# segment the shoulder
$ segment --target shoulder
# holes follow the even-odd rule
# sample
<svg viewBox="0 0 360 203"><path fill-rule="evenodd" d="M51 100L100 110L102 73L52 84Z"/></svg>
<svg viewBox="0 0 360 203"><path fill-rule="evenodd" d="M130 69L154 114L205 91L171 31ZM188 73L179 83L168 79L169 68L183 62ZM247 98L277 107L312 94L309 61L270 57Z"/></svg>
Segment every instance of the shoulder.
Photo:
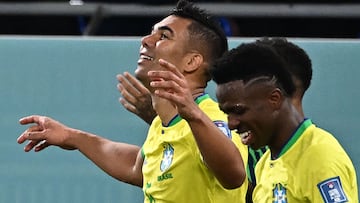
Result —
<svg viewBox="0 0 360 203"><path fill-rule="evenodd" d="M218 103L214 101L214 100L210 98L205 98L199 105L199 107L210 119L215 120L220 120L227 121L227 116L224 112L220 110Z"/></svg>
<svg viewBox="0 0 360 203"><path fill-rule="evenodd" d="M323 129L319 128L314 125L312 125L305 131L301 139L301 144L305 146L307 150L304 150L303 155L304 159L307 158L311 158L311 160L316 160L320 162L342 159L348 156L344 149L335 137L327 131Z"/></svg>
<svg viewBox="0 0 360 203"><path fill-rule="evenodd" d="M312 167L307 167L306 171L311 175L320 181L322 178L340 176L348 176L350 171L354 171L355 170L352 162L350 158L347 153L341 145L336 139L333 135L323 129L312 126L311 131L304 137L302 141L302 145L308 145L302 150L298 163L299 165L310 166Z"/></svg>

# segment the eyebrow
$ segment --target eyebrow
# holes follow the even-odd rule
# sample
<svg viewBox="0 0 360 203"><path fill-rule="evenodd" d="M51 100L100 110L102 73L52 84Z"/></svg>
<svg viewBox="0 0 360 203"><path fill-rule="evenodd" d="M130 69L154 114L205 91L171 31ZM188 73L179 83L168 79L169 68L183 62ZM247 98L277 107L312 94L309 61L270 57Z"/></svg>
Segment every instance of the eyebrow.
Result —
<svg viewBox="0 0 360 203"><path fill-rule="evenodd" d="M173 36L174 32L169 26L161 26L157 28L157 30L168 31L169 31ZM153 32L155 29L154 25L152 28Z"/></svg>
<svg viewBox="0 0 360 203"><path fill-rule="evenodd" d="M228 105L224 106L219 104L219 106L220 110L221 110L226 113L233 112L243 111L248 108L243 104L236 103L236 104L229 106Z"/></svg>

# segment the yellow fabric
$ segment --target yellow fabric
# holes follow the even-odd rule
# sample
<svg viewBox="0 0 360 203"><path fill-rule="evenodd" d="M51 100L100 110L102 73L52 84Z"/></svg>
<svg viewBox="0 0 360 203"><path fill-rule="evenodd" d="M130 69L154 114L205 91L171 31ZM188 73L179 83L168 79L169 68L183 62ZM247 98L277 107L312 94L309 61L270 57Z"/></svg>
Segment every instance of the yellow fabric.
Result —
<svg viewBox="0 0 360 203"><path fill-rule="evenodd" d="M182 203L226 203L245 202L245 198L247 187L247 181L240 188L233 190L223 189L214 176L205 165L203 161L192 133L186 121L182 119L174 125L167 127L162 126L160 118L156 117L151 126L146 140L143 146L143 150L144 160L143 169L144 184L143 188L145 197L145 203L167 203L171 202ZM199 107L214 121L227 121L226 115L219 110L217 103L208 98L200 102ZM245 146L241 144L238 135L232 137L239 144L242 157L247 157L247 151ZM168 158L163 159L164 155L165 150ZM163 165L163 171L160 169Z"/></svg>
<svg viewBox="0 0 360 203"><path fill-rule="evenodd" d="M253 199L255 203L275 202L288 203L321 202L344 202L344 196L339 195L342 190L349 203L358 203L358 193L355 169L349 157L335 138L327 132L311 124L305 130L295 142L279 157L275 160L271 160L270 149L265 153L256 166L255 171L257 181L257 185L253 194ZM342 187L333 191L334 197L338 196L338 201L332 200L329 197L324 199L320 191L320 184L327 180L340 180ZM276 200L275 193L282 194ZM325 185L328 191L332 185ZM328 195L332 192L326 191L323 193ZM278 188L278 192L274 191Z"/></svg>

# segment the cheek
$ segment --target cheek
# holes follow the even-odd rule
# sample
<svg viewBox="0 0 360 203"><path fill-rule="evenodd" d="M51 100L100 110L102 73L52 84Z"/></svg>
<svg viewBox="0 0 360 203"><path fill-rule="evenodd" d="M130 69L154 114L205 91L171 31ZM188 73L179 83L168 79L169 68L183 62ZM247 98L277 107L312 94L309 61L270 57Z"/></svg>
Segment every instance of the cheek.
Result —
<svg viewBox="0 0 360 203"><path fill-rule="evenodd" d="M240 122L239 119L236 118L236 116L230 115L228 115L228 125L231 130L236 129Z"/></svg>
<svg viewBox="0 0 360 203"><path fill-rule="evenodd" d="M157 54L167 55L171 55L171 52L174 52L174 47L170 44L165 41L162 40L162 41L157 42L156 45Z"/></svg>
<svg viewBox="0 0 360 203"><path fill-rule="evenodd" d="M182 47L175 46L172 44L166 43L161 41L161 42L158 43L157 48L157 58L161 58L166 60L173 64L179 62L179 59L182 59L184 56Z"/></svg>
<svg viewBox="0 0 360 203"><path fill-rule="evenodd" d="M269 114L258 114L257 118L253 118L257 120L253 122L253 126L252 126L256 131L257 138L261 140L262 144L268 144L270 140L270 138L273 133L274 124L274 120L272 117L271 113L269 111Z"/></svg>
<svg viewBox="0 0 360 203"><path fill-rule="evenodd" d="M268 115L262 111L261 110L259 111L253 112L247 119L249 124L253 130L257 131L257 134L260 134L261 137L262 135L267 128L266 126L268 125Z"/></svg>

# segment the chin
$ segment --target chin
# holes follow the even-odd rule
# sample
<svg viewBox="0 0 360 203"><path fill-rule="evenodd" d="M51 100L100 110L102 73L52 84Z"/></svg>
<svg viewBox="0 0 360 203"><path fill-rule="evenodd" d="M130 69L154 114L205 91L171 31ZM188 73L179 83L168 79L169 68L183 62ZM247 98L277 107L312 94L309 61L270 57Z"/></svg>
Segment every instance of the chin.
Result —
<svg viewBox="0 0 360 203"><path fill-rule="evenodd" d="M147 77L147 73L139 72L135 71L135 77L148 89L150 89L150 80L148 76Z"/></svg>
<svg viewBox="0 0 360 203"><path fill-rule="evenodd" d="M139 67L135 70L135 71L134 73L136 78L141 81L145 80L148 76L147 75L147 70L146 72L143 68Z"/></svg>

